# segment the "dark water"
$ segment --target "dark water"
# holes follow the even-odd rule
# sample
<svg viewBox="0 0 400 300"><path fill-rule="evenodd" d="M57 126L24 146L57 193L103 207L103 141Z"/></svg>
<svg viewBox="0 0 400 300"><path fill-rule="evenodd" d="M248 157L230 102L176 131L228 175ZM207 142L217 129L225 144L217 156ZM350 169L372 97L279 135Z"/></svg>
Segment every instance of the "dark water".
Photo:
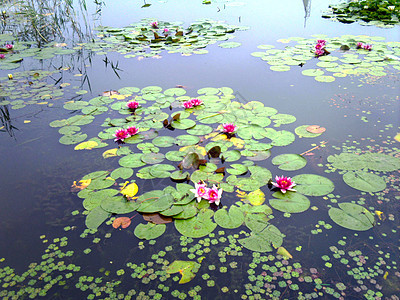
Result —
<svg viewBox="0 0 400 300"><path fill-rule="evenodd" d="M288 218L275 211L273 223L285 234L284 245L294 256L294 262L301 262L305 269L316 267L327 286L346 281L348 267L340 265L334 269L325 268L321 256L331 253L328 247L347 236L347 250L363 249L373 260L390 253L390 260L399 263L399 220L398 190L388 195L389 201L360 193L348 187L337 173L326 174L318 164L325 164L327 156L337 152L331 146L342 147L342 143L366 150L370 147L383 147L394 155L399 153L399 143L392 141L400 126L399 94L400 90L398 71L374 82L366 75L338 78L332 83L320 83L293 68L288 72L271 72L266 63L250 55L261 44L278 45L277 39L292 37L309 37L313 34L325 34L331 37L346 34L382 36L388 41L398 41L400 37L398 26L391 29L336 23L320 18L321 12L328 7L329 1L313 1L307 19L302 0L272 1L214 2L210 5L202 5L200 1L153 1L149 8L141 8L141 1L115 1L106 3L96 21L91 21L94 5L89 3L88 23L122 27L148 17L161 20L190 22L202 18L225 21L229 24L250 26L250 30L235 32L233 41L243 43L239 48L223 49L213 45L207 47L208 54L185 57L178 54L161 53L162 59L127 59L116 53L107 53L107 58L119 66L118 76L103 62L103 56L86 53L70 58L56 59L42 64L27 58L22 66L23 70L50 69L70 66L71 70L61 72L53 77L90 91L82 99L89 100L105 91L130 86L143 87L156 84L164 89L184 85L189 95L204 87L230 87L246 101L259 101L284 113L295 115L297 122L284 127L291 131L301 124L318 124L327 128L327 133L315 139L296 139L295 143L272 151L273 156L283 153L301 153L326 140L328 145L308 157L308 166L300 172L327 176L336 184L334 194L350 201L365 197L365 206L394 215L394 221L382 222L381 226L355 236L353 232L336 225L328 218L327 209L323 203L329 201L320 197L310 206L324 206L318 213L312 210ZM82 267L67 288L55 286L45 297L85 299L89 293L74 287L79 276L103 276L99 269L104 268L112 273L105 281L123 280L118 290L125 294L133 287L138 292L158 288L157 280L146 285L130 278L126 262L138 263L151 261L151 255L170 245L179 250L179 235L172 224L167 225L167 232L153 246L145 242L145 250L138 249L139 240L133 235L134 225L142 221L140 216L134 218L130 230L118 231L108 227L85 239L78 237L85 230L84 215L72 216L71 211L83 211L81 199L68 190L72 182L93 171L117 168L117 159L104 160L101 156L104 149L88 151L73 151L73 146L66 146L59 143L60 134L48 125L52 120L68 118L72 113L63 109L63 103L77 97L71 89L52 107L33 105L17 110L10 109L10 119L15 128L12 133L0 132L1 179L0 184L0 256L5 258L2 266L11 266L19 274L25 271L31 262L39 262L46 247L39 237L44 234L50 239L67 236L69 240L68 247L76 253L70 261ZM200 276L208 271L203 268L192 282L182 286L169 279L162 284L171 287L162 299L172 298L171 291L175 289L186 292L192 287L199 285L204 288L199 293L205 299L233 297L238 300L246 289L248 265L252 259L250 251L244 251L245 257L236 257L240 267L226 273L214 273L218 288L207 288L207 283ZM380 273L376 282L384 287L384 297L399 294L397 269L393 267L387 280ZM353 278L343 297L349 299L362 299L365 292L355 292L353 288L360 285ZM332 225L334 228L315 235L309 233L321 219ZM225 246L217 245L203 265L218 264L218 252ZM154 181L142 183L141 189L161 188L169 183ZM86 127L88 133L97 134L99 124L95 122ZM188 258L177 250L168 260ZM268 162L267 166L274 175L282 172ZM238 198L228 193L226 203L234 203ZM297 293L287 291L282 297L298 298ZM118 269L125 269L124 278L114 274ZM304 285L304 293L312 293L314 289ZM64 226L75 226L73 231L64 232ZM88 256L81 252L89 247L93 250ZM223 286L229 287L230 293L220 293ZM94 237L102 238L99 244L91 243ZM11 71L0 70L0 76L7 76ZM382 233L391 234L391 241L382 237ZM398 172L394 172L394 183L398 185ZM107 232L113 232L110 239L103 238ZM293 249L300 245L304 248L300 253ZM74 77L75 73L84 73L84 77ZM322 297L328 299L333 296L325 293ZM245 228L240 229L226 232L233 234ZM368 122L362 122L362 116L367 117Z"/></svg>

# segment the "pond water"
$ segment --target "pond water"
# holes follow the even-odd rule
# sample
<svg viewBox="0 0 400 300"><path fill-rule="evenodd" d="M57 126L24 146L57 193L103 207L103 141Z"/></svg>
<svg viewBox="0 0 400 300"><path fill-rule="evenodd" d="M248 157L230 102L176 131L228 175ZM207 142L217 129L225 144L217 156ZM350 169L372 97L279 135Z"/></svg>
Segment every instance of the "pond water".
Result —
<svg viewBox="0 0 400 300"><path fill-rule="evenodd" d="M400 49L398 25L388 26L335 22L320 16L336 1L212 1L205 5L202 0L150 1L77 2L71 6L62 0L21 5L17 0L1 4L0 47L5 56L0 62L0 135L1 171L0 192L0 296L5 299L41 298L56 299L192 299L400 299L399 179L400 161L399 61ZM190 191L201 181L209 188L223 189L218 207ZM295 191L273 188L277 176L292 177ZM121 142L114 142L116 130L135 126L140 131ZM325 54L318 57L313 52L318 40L325 40ZM222 124L232 123L237 127L234 134L224 134ZM204 103L190 108L182 104L196 98ZM357 48L357 42L372 45L371 51ZM126 107L128 101L138 101L137 110Z"/></svg>

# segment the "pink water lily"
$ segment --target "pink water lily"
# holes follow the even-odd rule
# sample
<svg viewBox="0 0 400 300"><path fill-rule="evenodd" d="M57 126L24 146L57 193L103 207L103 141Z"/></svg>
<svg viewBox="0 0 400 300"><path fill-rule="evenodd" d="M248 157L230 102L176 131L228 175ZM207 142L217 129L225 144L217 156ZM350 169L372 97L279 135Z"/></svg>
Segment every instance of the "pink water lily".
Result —
<svg viewBox="0 0 400 300"><path fill-rule="evenodd" d="M6 44L5 47L6 49L11 50L12 50L14 46L11 44Z"/></svg>
<svg viewBox="0 0 400 300"><path fill-rule="evenodd" d="M190 191L194 193L197 200L199 202L202 200L200 199L205 199L207 198L208 190L209 190L206 185L205 183L199 182L200 183L195 183L195 189L191 189Z"/></svg>
<svg viewBox="0 0 400 300"><path fill-rule="evenodd" d="M151 26L154 28L158 28L158 23L159 22L155 21L151 23Z"/></svg>
<svg viewBox="0 0 400 300"><path fill-rule="evenodd" d="M365 50L371 51L372 49L372 45L368 44L365 44L361 47Z"/></svg>
<svg viewBox="0 0 400 300"><path fill-rule="evenodd" d="M200 105L203 104L203 101L199 99L195 98L190 100L191 104L195 107Z"/></svg>
<svg viewBox="0 0 400 300"><path fill-rule="evenodd" d="M136 101L131 101L127 103L127 106L128 108L133 110L139 107L139 103Z"/></svg>
<svg viewBox="0 0 400 300"><path fill-rule="evenodd" d="M321 56L330 53L325 49L326 43L326 41L324 40L317 40L317 45L316 43L314 52L316 56Z"/></svg>
<svg viewBox="0 0 400 300"><path fill-rule="evenodd" d="M4 54L0 54L0 59L4 59L5 57L5 55Z"/></svg>
<svg viewBox="0 0 400 300"><path fill-rule="evenodd" d="M237 126L232 123L224 123L226 124L222 124L223 130L223 132L230 134L232 134L236 131L237 127Z"/></svg>
<svg viewBox="0 0 400 300"><path fill-rule="evenodd" d="M114 141L119 141L123 142L124 140L125 139L129 137L130 136L127 130L125 129L117 129L114 135L115 138Z"/></svg>
<svg viewBox="0 0 400 300"><path fill-rule="evenodd" d="M217 205L221 204L220 203L220 200L222 196L223 189L218 189L214 184L213 187L210 189L208 189L207 198L206 198L209 202L210 203L214 203Z"/></svg>
<svg viewBox="0 0 400 300"><path fill-rule="evenodd" d="M363 43L361 42L357 42L356 47L357 49L361 49L363 47Z"/></svg>
<svg viewBox="0 0 400 300"><path fill-rule="evenodd" d="M296 190L292 188L296 185L293 180L289 177L281 176L282 177L276 176L275 181L276 179L276 183L274 182L272 182L273 185L281 190L282 193L286 193L286 191L296 191Z"/></svg>
<svg viewBox="0 0 400 300"><path fill-rule="evenodd" d="M130 127L129 126L126 130L126 131L130 137L131 136L132 136L138 133L139 129L134 126Z"/></svg>
<svg viewBox="0 0 400 300"><path fill-rule="evenodd" d="M164 28L163 30L164 34L169 32L169 29L168 28Z"/></svg>
<svg viewBox="0 0 400 300"><path fill-rule="evenodd" d="M183 102L183 107L186 109L192 108L193 106L192 102L190 101L187 101Z"/></svg>

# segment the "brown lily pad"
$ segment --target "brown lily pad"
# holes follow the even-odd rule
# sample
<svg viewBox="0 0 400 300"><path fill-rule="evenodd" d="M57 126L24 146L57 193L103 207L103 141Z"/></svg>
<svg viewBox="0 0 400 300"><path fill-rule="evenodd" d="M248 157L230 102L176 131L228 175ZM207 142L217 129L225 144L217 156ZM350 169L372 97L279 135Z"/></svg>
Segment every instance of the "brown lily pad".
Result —
<svg viewBox="0 0 400 300"><path fill-rule="evenodd" d="M306 129L308 132L317 134L322 133L326 131L326 128L322 127L321 127L318 125L311 125L306 128Z"/></svg>
<svg viewBox="0 0 400 300"><path fill-rule="evenodd" d="M149 214L143 214L143 219L149 222L151 222L155 224L163 224L170 223L174 220L170 217L163 216L158 213L151 213Z"/></svg>
<svg viewBox="0 0 400 300"><path fill-rule="evenodd" d="M116 229L120 227L123 228L127 228L131 223L131 219L128 217L119 217L114 220L112 226Z"/></svg>
<svg viewBox="0 0 400 300"><path fill-rule="evenodd" d="M118 92L114 90L109 90L111 91L104 91L102 95L103 96L108 96L120 94Z"/></svg>

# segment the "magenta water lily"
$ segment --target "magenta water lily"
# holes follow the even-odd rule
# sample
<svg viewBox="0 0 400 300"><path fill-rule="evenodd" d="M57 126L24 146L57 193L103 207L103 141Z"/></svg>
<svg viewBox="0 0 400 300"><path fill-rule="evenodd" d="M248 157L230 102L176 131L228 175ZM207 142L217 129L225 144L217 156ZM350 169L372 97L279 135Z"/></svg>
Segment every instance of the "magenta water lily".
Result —
<svg viewBox="0 0 400 300"><path fill-rule="evenodd" d="M131 101L127 103L127 107L132 110L134 110L139 107L139 103L136 101Z"/></svg>
<svg viewBox="0 0 400 300"><path fill-rule="evenodd" d="M356 46L357 49L363 49L369 51L373 50L372 49L372 45L368 44L365 44L361 42L358 42Z"/></svg>
<svg viewBox="0 0 400 300"><path fill-rule="evenodd" d="M151 23L151 26L156 29L158 28L158 23L159 22L155 21Z"/></svg>
<svg viewBox="0 0 400 300"><path fill-rule="evenodd" d="M186 109L199 106L203 104L203 101L199 99L196 98L183 102L183 107Z"/></svg>
<svg viewBox="0 0 400 300"><path fill-rule="evenodd" d="M325 49L326 43L326 41L324 40L317 40L317 44L315 46L315 50L314 52L316 56L320 56L325 55L330 53Z"/></svg>
<svg viewBox="0 0 400 300"><path fill-rule="evenodd" d="M5 47L7 50L12 50L14 46L11 44L6 44Z"/></svg>
<svg viewBox="0 0 400 300"><path fill-rule="evenodd" d="M5 55L4 54L0 54L0 59L4 59L5 57Z"/></svg>
<svg viewBox="0 0 400 300"><path fill-rule="evenodd" d="M126 128L128 129L117 129L114 135L115 139L113 140L116 142L124 142L125 139L137 134L139 130L134 126L130 127Z"/></svg>
<svg viewBox="0 0 400 300"><path fill-rule="evenodd" d="M286 177L282 175L283 176L276 176L275 180L277 181L271 183L283 193L286 193L286 191L296 191L296 190L292 188L296 185L294 181L289 177Z"/></svg>
<svg viewBox="0 0 400 300"><path fill-rule="evenodd" d="M190 191L194 193L197 200L199 202L203 199L204 199L210 202L208 203L214 203L218 206L220 204L220 200L222 196L223 189L218 189L218 187L214 185L213 186L212 188L208 188L206 184L203 182L198 182L200 183L195 183L195 188L190 190Z"/></svg>
<svg viewBox="0 0 400 300"><path fill-rule="evenodd" d="M232 123L224 123L226 124L222 124L223 130L222 128L223 132L230 134L234 134L237 129L237 126Z"/></svg>

